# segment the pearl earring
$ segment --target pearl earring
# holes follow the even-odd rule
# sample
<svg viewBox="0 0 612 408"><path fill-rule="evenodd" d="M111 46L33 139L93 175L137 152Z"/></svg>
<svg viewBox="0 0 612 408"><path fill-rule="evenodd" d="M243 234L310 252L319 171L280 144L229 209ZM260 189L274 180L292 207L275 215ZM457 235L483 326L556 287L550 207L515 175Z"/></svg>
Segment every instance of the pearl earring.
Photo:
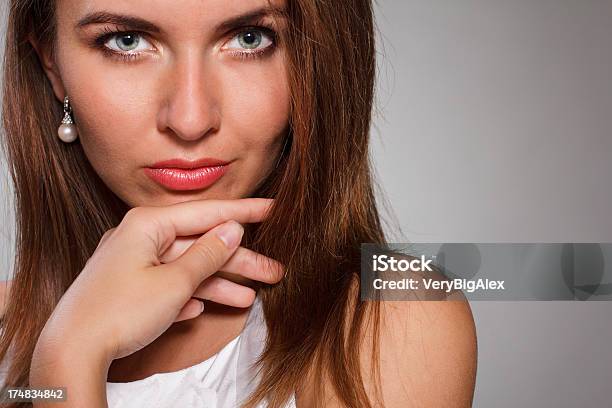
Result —
<svg viewBox="0 0 612 408"><path fill-rule="evenodd" d="M78 133L75 125L71 117L71 112L72 110L70 105L68 96L65 96L63 105L64 115L61 124L58 129L58 135L61 140L66 143L70 143L76 140L78 136Z"/></svg>

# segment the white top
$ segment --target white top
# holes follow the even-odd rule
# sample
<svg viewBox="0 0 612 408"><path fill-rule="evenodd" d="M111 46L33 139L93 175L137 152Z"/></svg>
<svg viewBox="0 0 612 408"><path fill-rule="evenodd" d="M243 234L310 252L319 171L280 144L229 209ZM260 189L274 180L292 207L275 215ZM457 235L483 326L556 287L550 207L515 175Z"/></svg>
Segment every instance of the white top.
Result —
<svg viewBox="0 0 612 408"><path fill-rule="evenodd" d="M251 308L243 331L216 354L197 364L178 371L154 374L143 379L124 383L107 382L107 399L109 408L168 408L172 407L193 408L237 408L255 388L258 377L253 363L263 349L266 327L262 312L260 299L257 295ZM284 408L296 408L295 395L294 393ZM262 402L256 408L266 408L266 402Z"/></svg>

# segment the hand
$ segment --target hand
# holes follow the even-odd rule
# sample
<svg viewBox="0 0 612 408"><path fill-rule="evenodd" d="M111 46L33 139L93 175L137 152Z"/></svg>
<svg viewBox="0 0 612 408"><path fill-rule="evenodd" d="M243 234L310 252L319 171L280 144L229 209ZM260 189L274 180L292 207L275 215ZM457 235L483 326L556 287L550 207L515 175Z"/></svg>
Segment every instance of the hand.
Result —
<svg viewBox="0 0 612 408"><path fill-rule="evenodd" d="M224 277L233 275L232 279L244 280L244 277L268 283L276 283L283 277L284 270L281 264L269 258L243 247L238 247L227 263L220 268L218 272L207 278L203 281L192 295L193 298L210 300L218 303L236 307L249 307L253 302L256 292L249 287L244 286ZM181 256L199 237L194 238L186 237L178 237L170 247L160 258L162 263L169 263ZM180 312L175 321L191 319L200 315L200 303L192 299Z"/></svg>
<svg viewBox="0 0 612 408"><path fill-rule="evenodd" d="M283 268L276 262L238 246L243 232L242 226L236 222L261 222L265 217L273 200L263 199L244 199L240 200L205 200L186 202L164 207L141 207L130 210L119 225L102 238L98 247L80 274L63 296L42 331L36 348L56 350L60 347L78 349L80 353L91 353L107 362L132 354L149 344L165 331L181 314L195 317L192 308L200 312L199 301L191 298L198 295L213 300L247 306L254 300L255 292L250 288L211 275L220 270L236 273L248 278L274 283L283 277ZM176 243L177 237L198 235L207 232L185 249L185 242ZM261 264L262 257L270 261L267 268L238 268L249 260L254 265Z"/></svg>

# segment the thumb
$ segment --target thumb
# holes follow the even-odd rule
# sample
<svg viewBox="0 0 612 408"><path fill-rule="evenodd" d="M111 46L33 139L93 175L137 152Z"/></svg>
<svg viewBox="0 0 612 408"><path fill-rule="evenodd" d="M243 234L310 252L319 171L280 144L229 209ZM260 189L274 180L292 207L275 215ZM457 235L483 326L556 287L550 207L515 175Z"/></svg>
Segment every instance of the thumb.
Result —
<svg viewBox="0 0 612 408"><path fill-rule="evenodd" d="M228 260L233 254L238 247L243 236L244 230L241 224L233 220L229 220L213 228L199 238L178 258L173 262L163 265L165 268L169 268L179 273L189 280L194 290L205 279L219 270Z"/></svg>

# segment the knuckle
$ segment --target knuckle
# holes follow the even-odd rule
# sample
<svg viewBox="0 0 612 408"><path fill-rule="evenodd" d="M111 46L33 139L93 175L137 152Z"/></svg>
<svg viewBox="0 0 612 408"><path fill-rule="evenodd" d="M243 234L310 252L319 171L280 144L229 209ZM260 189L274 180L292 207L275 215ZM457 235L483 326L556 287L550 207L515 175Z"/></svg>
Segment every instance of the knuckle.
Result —
<svg viewBox="0 0 612 408"><path fill-rule="evenodd" d="M254 263L252 254L246 249L238 247L239 252L237 257L236 255L236 268L240 270L252 270L258 266Z"/></svg>
<svg viewBox="0 0 612 408"><path fill-rule="evenodd" d="M255 210L253 205L247 205L246 207L246 211L247 219L249 220L253 220L255 216ZM247 204L249 204L248 202Z"/></svg>
<svg viewBox="0 0 612 408"><path fill-rule="evenodd" d="M152 226L156 228L159 227L156 217L154 216L155 210L153 207L147 207L142 206L138 207L135 207L129 210L125 215L121 223L125 225L131 226L139 230L144 230L149 231Z"/></svg>
<svg viewBox="0 0 612 408"><path fill-rule="evenodd" d="M218 293L223 291L224 287L222 278L216 277L211 277L209 282L208 284L208 288L213 292Z"/></svg>
<svg viewBox="0 0 612 408"><path fill-rule="evenodd" d="M131 208L125 215L119 226L124 230L134 232L139 234L143 234L150 239L153 244L160 250L165 250L175 238L175 232L173 227L170 223L164 222L159 213L159 208L155 207L140 206Z"/></svg>
<svg viewBox="0 0 612 408"><path fill-rule="evenodd" d="M221 254L208 243L204 242L196 241L193 245L193 249L204 262L210 265L216 265L221 263Z"/></svg>
<svg viewBox="0 0 612 408"><path fill-rule="evenodd" d="M104 233L101 237L98 242L97 248L99 248L103 243L107 241L112 234L113 234L116 229L116 227L114 227L104 232Z"/></svg>
<svg viewBox="0 0 612 408"><path fill-rule="evenodd" d="M106 240L112 234L112 230L107 230L101 237L99 242L101 243L102 242Z"/></svg>
<svg viewBox="0 0 612 408"><path fill-rule="evenodd" d="M283 272L282 271L282 267L280 263L272 259L267 257L261 256L260 261L261 266L260 267L263 271L266 281L270 283L274 283L280 280L282 276Z"/></svg>
<svg viewBox="0 0 612 408"><path fill-rule="evenodd" d="M251 288L247 288L242 299L242 307L247 307L253 304L254 301L256 296L256 291Z"/></svg>
<svg viewBox="0 0 612 408"><path fill-rule="evenodd" d="M127 211L124 217L124 219L130 219L136 217L138 217L142 212L146 210L144 207L140 206L138 207L133 207Z"/></svg>
<svg viewBox="0 0 612 408"><path fill-rule="evenodd" d="M266 262L270 259L262 255L258 254L255 258L254 264L256 269L264 282L268 282L272 281L272 272L269 267L269 262Z"/></svg>
<svg viewBox="0 0 612 408"><path fill-rule="evenodd" d="M227 212L225 206L221 205L217 205L215 208L217 218L220 223L221 223L227 220Z"/></svg>
<svg viewBox="0 0 612 408"><path fill-rule="evenodd" d="M126 213L122 221L123 224L134 225L138 226L143 224L146 219L148 219L149 209L145 207L133 207Z"/></svg>

